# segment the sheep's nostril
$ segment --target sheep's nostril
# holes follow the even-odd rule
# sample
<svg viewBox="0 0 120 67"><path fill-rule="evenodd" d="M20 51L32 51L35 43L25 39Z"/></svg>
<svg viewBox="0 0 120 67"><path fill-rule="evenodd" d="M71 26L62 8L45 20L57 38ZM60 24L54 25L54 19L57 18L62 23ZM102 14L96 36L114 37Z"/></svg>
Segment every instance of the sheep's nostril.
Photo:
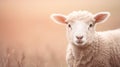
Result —
<svg viewBox="0 0 120 67"><path fill-rule="evenodd" d="M81 40L83 37L84 36L76 36L77 39Z"/></svg>

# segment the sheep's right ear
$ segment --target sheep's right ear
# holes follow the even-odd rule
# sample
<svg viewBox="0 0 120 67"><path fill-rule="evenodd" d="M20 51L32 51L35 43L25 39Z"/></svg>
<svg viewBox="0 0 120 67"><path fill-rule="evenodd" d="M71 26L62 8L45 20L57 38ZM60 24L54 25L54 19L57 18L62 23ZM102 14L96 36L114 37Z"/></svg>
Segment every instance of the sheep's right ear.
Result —
<svg viewBox="0 0 120 67"><path fill-rule="evenodd" d="M52 14L51 17L52 20L57 23L62 24L67 24L66 19L67 18L63 15L59 14Z"/></svg>

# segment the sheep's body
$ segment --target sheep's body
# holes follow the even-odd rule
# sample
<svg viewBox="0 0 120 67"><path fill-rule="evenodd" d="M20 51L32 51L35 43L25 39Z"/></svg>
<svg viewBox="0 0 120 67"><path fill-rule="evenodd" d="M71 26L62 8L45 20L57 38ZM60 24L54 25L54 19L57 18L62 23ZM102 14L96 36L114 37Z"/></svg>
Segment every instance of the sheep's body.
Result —
<svg viewBox="0 0 120 67"><path fill-rule="evenodd" d="M119 37L120 33L120 29L116 30L103 32L96 32L95 35L92 36L95 36L93 42L88 46L82 48L70 43L68 46L66 59L69 66L70 67L120 67L120 35Z"/></svg>

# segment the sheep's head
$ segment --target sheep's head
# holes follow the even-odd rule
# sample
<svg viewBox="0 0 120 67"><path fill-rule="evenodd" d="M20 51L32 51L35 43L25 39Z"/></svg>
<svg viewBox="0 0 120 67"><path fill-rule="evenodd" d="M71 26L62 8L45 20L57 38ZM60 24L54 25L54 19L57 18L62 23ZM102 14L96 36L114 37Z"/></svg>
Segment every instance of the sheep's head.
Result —
<svg viewBox="0 0 120 67"><path fill-rule="evenodd" d="M94 15L89 12L85 11L79 11L77 12L75 11L66 16L61 14L52 14L51 17L56 23L63 24L67 25L67 31L68 41L72 43L77 46L83 46L90 43L94 40L95 29L93 28L95 28L95 24L100 23L98 22L102 22L108 18L110 14L109 12L100 12Z"/></svg>

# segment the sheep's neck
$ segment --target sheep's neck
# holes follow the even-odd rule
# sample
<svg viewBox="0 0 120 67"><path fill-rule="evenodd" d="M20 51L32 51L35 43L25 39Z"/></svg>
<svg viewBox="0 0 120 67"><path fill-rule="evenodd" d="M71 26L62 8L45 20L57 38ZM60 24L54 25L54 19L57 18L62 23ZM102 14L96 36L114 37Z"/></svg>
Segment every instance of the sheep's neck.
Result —
<svg viewBox="0 0 120 67"><path fill-rule="evenodd" d="M95 57L97 52L98 52L98 48L100 47L97 45L97 42L96 45L93 46L93 45L90 44L90 45L84 48L81 48L74 45L73 44L72 51L76 63L78 63L79 65L82 64L83 65L87 64L88 63L92 61L93 57ZM94 43L95 44L95 43Z"/></svg>

